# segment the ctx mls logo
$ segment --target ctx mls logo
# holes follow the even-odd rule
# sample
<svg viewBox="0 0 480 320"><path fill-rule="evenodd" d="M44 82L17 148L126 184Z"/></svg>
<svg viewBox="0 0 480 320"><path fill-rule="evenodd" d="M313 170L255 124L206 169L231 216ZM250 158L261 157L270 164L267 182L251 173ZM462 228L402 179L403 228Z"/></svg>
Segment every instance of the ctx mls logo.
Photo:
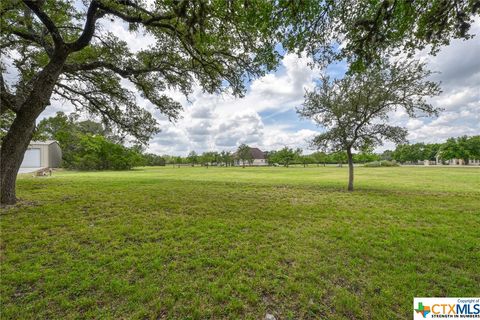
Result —
<svg viewBox="0 0 480 320"><path fill-rule="evenodd" d="M480 320L480 298L478 297L452 298L454 297L422 297L418 298L414 298L413 310L414 308L413 317L415 320L443 318L456 319L471 318Z"/></svg>
<svg viewBox="0 0 480 320"><path fill-rule="evenodd" d="M424 319L431 311L431 310L429 306L424 306L422 302L419 302L418 304L418 308L415 309L416 312L421 314L423 317Z"/></svg>

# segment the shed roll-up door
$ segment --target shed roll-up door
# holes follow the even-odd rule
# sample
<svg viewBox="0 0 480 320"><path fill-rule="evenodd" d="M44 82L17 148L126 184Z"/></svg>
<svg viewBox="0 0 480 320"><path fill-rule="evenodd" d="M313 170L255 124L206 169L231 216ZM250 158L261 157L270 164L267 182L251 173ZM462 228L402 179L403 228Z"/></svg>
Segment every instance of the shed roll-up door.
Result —
<svg viewBox="0 0 480 320"><path fill-rule="evenodd" d="M39 167L41 166L41 162L40 158L41 154L40 149L36 148L32 149L28 149L25 153L23 161L21 165L21 167Z"/></svg>

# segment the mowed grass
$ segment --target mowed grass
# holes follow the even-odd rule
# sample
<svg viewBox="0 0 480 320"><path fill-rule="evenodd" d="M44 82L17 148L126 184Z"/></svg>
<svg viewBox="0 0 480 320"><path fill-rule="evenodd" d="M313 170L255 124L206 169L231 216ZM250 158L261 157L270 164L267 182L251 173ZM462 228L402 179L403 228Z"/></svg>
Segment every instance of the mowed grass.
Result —
<svg viewBox="0 0 480 320"><path fill-rule="evenodd" d="M436 168L430 167L356 168L356 192L346 193L347 168L328 167L292 168L165 168L142 168L126 172L59 172L50 177L21 177L18 181L19 206L1 211L1 319L263 319L268 311L279 319L408 319L412 317L413 297L480 296L480 168Z"/></svg>

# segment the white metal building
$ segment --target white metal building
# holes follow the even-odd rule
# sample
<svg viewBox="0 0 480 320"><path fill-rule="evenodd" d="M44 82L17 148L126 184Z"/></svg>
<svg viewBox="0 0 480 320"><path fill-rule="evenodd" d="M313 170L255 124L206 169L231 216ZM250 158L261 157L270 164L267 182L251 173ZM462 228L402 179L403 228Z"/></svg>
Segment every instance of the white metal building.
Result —
<svg viewBox="0 0 480 320"><path fill-rule="evenodd" d="M27 150L25 153L23 161L20 168L56 168L60 167L61 162L62 158L62 154L61 149L57 141L49 140L47 141L31 141Z"/></svg>

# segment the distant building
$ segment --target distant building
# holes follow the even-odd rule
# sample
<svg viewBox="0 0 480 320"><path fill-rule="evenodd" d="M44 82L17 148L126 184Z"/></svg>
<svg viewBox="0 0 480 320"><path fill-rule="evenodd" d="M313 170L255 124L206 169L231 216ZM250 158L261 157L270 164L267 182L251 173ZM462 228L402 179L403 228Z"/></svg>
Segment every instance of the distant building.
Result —
<svg viewBox="0 0 480 320"><path fill-rule="evenodd" d="M480 159L468 159L468 163L465 163L464 159L456 159L442 160L439 154L436 156L436 160L424 160L424 165L428 166L429 165L463 165L476 166L480 166Z"/></svg>
<svg viewBox="0 0 480 320"><path fill-rule="evenodd" d="M252 156L252 160L249 162L245 162L246 167L247 166L264 166L268 165L265 154L266 153L257 148L250 148L250 151ZM238 159L235 153L235 165L240 166L244 165L243 164L242 160Z"/></svg>
<svg viewBox="0 0 480 320"><path fill-rule="evenodd" d="M438 164L437 163L434 159L433 161L431 160L424 160L423 162L425 166L434 165Z"/></svg>
<svg viewBox="0 0 480 320"><path fill-rule="evenodd" d="M480 159L468 159L468 163L464 163L466 162L462 159L452 159L448 160L444 160L442 164L442 161L438 162L437 163L437 164L456 165L471 165L475 166L476 165L480 165Z"/></svg>
<svg viewBox="0 0 480 320"><path fill-rule="evenodd" d="M31 141L26 151L22 162L20 168L56 168L60 167L62 158L62 153L58 142L51 140L46 141Z"/></svg>

